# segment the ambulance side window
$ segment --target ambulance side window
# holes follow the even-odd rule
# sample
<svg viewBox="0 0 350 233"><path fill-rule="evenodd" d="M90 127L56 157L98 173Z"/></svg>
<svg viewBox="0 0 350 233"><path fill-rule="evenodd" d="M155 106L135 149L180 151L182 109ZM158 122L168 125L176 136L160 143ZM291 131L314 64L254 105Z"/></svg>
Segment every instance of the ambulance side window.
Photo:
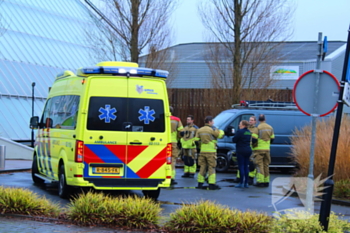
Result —
<svg viewBox="0 0 350 233"><path fill-rule="evenodd" d="M50 107L48 115L49 115L51 120L47 120L47 125L51 125L50 129L51 128L62 129L74 129L76 125L76 124L79 102L80 97L79 96L71 95L65 95L61 96L56 96L51 99L51 107Z"/></svg>
<svg viewBox="0 0 350 233"><path fill-rule="evenodd" d="M52 127L51 122L52 124L52 119L50 117L50 109L52 101L52 99L48 99L45 106L41 120L40 124L40 128L50 128Z"/></svg>
<svg viewBox="0 0 350 233"><path fill-rule="evenodd" d="M64 103L62 111L64 112L63 117L62 119L61 117L61 122L56 122L59 124L60 124L62 129L75 129L78 115L78 110L80 98L80 96L70 95L66 95L68 96L64 96Z"/></svg>

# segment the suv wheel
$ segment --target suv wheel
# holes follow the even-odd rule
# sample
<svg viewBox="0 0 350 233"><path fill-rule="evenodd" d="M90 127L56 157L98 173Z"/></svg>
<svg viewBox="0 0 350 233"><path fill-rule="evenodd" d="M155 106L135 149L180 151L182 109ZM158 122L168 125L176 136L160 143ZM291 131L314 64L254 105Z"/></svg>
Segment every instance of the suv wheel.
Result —
<svg viewBox="0 0 350 233"><path fill-rule="evenodd" d="M227 160L227 156L223 153L218 153L217 156L217 162L216 171L219 172L227 172L230 164L228 158Z"/></svg>

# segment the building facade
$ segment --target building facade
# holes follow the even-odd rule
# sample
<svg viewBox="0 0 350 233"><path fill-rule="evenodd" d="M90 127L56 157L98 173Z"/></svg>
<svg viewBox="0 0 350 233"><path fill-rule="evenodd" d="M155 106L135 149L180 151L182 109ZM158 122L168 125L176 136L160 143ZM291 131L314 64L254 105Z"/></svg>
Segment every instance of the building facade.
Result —
<svg viewBox="0 0 350 233"><path fill-rule="evenodd" d="M0 6L0 122L0 136L17 141L31 140L31 131L29 127L29 121L34 107L34 116L40 116L50 87L54 81L56 75L65 70L75 71L82 66L90 66L96 64L91 55L91 48L86 44L86 34L90 31L96 30L96 26L92 23L88 8L80 0L61 0L57 1L37 0L3 0Z"/></svg>

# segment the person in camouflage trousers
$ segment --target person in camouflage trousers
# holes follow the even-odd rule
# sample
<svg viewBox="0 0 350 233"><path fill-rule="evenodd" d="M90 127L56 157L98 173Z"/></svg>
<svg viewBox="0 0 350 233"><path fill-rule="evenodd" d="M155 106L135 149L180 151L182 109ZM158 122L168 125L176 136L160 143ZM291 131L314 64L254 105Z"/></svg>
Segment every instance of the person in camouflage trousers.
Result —
<svg viewBox="0 0 350 233"><path fill-rule="evenodd" d="M183 130L180 134L182 138L181 137L181 141L182 151L184 163L184 174L181 176L184 178L194 178L194 176L196 172L197 167L196 162L196 154L197 150L196 146L196 142L194 139L198 128L199 127L194 124L194 116L192 115L188 115L186 121L187 121L187 125L185 126Z"/></svg>
<svg viewBox="0 0 350 233"><path fill-rule="evenodd" d="M212 190L221 189L216 183L216 171L215 171L217 163L216 158L216 147L217 139L224 137L224 131L217 129L214 125L214 121L212 116L206 116L205 119L205 126L204 126L197 130L196 137L195 135L195 140L198 140L200 143L200 154L198 160L198 165L200 166L200 170L197 178L198 184L197 188L203 188L204 183L206 174L208 173L208 177L209 189Z"/></svg>

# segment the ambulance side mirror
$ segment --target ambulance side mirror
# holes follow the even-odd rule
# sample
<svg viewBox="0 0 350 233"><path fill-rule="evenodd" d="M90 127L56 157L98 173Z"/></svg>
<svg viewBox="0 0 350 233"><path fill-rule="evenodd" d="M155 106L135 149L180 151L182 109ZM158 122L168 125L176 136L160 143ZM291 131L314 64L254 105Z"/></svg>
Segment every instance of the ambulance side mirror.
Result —
<svg viewBox="0 0 350 233"><path fill-rule="evenodd" d="M37 129L39 125L39 117L37 116L33 116L32 118L31 116L30 123L30 128L33 129Z"/></svg>

